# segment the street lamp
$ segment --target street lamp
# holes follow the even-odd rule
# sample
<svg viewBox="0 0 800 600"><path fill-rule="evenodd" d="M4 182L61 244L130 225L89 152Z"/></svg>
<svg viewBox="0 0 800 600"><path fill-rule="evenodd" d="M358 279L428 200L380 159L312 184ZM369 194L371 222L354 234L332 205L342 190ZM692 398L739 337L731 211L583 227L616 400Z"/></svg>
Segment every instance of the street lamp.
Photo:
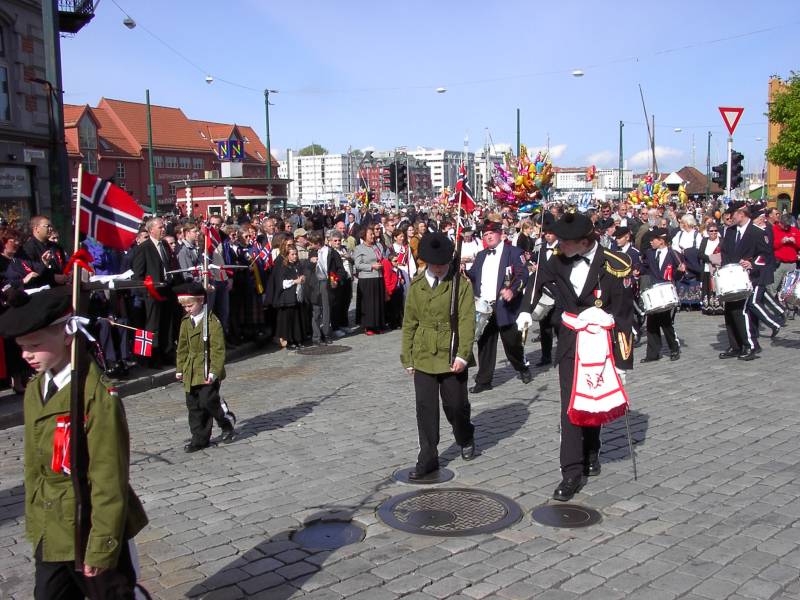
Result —
<svg viewBox="0 0 800 600"><path fill-rule="evenodd" d="M584 72L583 71L579 69L576 69L571 72L572 77L579 78L584 76Z"/></svg>
<svg viewBox="0 0 800 600"><path fill-rule="evenodd" d="M127 14L125 18L123 21L123 25L129 29L133 29L136 27L136 23L134 19L128 15Z"/></svg>
<svg viewBox="0 0 800 600"><path fill-rule="evenodd" d="M447 92L447 88L443 87L437 87L435 91L439 94L443 94L443 93Z"/></svg>

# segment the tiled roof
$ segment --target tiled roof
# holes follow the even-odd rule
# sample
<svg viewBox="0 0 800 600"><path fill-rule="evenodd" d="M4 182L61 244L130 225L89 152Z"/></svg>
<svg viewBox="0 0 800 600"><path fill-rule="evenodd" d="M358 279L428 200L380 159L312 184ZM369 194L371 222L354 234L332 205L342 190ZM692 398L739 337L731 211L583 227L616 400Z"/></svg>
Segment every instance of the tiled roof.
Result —
<svg viewBox="0 0 800 600"><path fill-rule="evenodd" d="M141 158L141 152L139 147L127 136L120 129L112 117L106 110L99 108L93 108L92 112L98 122L98 134L101 154L108 156L127 156L135 158Z"/></svg>
<svg viewBox="0 0 800 600"><path fill-rule="evenodd" d="M74 105L64 104L63 110L64 112L64 124L65 128L76 127L79 119L85 111L89 108L88 105Z"/></svg>
<svg viewBox="0 0 800 600"><path fill-rule="evenodd" d="M72 127L65 130L65 139L67 150L68 155L73 156L81 156L79 148L79 142L78 131L76 127Z"/></svg>
<svg viewBox="0 0 800 600"><path fill-rule="evenodd" d="M181 109L155 105L151 105L151 118L153 147L185 150L207 151L207 146L200 137L193 129L190 122ZM147 114L146 104L102 98L97 107L109 111L120 127L124 127L136 143L141 147L146 147L148 143Z"/></svg>
<svg viewBox="0 0 800 600"><path fill-rule="evenodd" d="M704 195L706 192L706 175L694 167L687 166L677 171L678 175L686 182L685 188L687 195ZM711 194L723 194L724 190L711 181L709 189Z"/></svg>

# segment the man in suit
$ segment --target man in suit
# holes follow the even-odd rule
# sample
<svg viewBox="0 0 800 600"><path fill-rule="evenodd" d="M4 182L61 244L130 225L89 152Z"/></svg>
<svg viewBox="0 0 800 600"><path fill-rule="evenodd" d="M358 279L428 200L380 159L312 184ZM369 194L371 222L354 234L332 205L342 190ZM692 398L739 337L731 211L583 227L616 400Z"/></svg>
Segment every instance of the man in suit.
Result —
<svg viewBox="0 0 800 600"><path fill-rule="evenodd" d="M750 279L756 285L772 250L769 246L764 232L756 227L751 221L749 208L743 203L732 203L726 212L732 214L732 225L726 229L721 250L723 265L738 264L748 271ZM748 307L750 297L742 300L724 302L724 312L726 329L728 334L729 346L727 350L719 354L720 359L736 358L747 361L754 360L761 349L757 341L758 331Z"/></svg>
<svg viewBox="0 0 800 600"><path fill-rule="evenodd" d="M759 265L759 272L758 281L754 283L754 290L748 304L748 309L752 315L757 327L761 322L772 330L771 338L776 337L781 328L785 323L785 312L769 290L773 282L777 264L774 251L774 233L772 226L767 223L765 206L752 206L751 211L752 221L756 228L761 231L766 238L769 247L773 250L767 257L765 265Z"/></svg>
<svg viewBox="0 0 800 600"><path fill-rule="evenodd" d="M559 255L558 240L552 229L555 219L548 211L542 218L542 237L532 255L533 270L537 272L554 256ZM540 334L541 360L534 365L539 368L552 364L552 351L555 329L552 319L554 310L550 310L539 322Z"/></svg>
<svg viewBox="0 0 800 600"><path fill-rule="evenodd" d="M135 277L142 280L149 276L154 284L169 283L171 277L165 273L173 268L171 251L163 241L165 233L164 220L156 217L148 220L145 225L149 237L135 251L132 265ZM158 367L174 353L173 318L176 312L175 306L171 292L166 287L159 287L157 293L165 299L159 301L148 294L145 298L145 310L146 316L145 329L153 333L153 353L150 363L152 367Z"/></svg>
<svg viewBox="0 0 800 600"><path fill-rule="evenodd" d="M686 266L675 251L669 247L669 230L662 228L655 228L652 232L650 239L651 248L645 253L644 268L652 285L664 283L671 283L678 278L678 272L685 272ZM639 362L645 363L659 360L661 351L661 331L663 330L670 352L670 361L677 361L680 357L680 349L678 339L674 329L674 314L671 310L647 314L646 319L647 341L647 350L646 357Z"/></svg>
<svg viewBox="0 0 800 600"><path fill-rule="evenodd" d="M520 329L531 323L531 310L538 302L544 286L555 291L555 316L559 325L559 339L555 359L559 367L561 414L560 458L562 481L554 492L553 498L560 501L570 500L585 484L585 476L599 476L600 427L575 425L570 419L568 412L574 392L577 331L562 324L562 313L578 315L588 308L597 307L610 314L614 320L611 336L615 368L621 371L631 369L633 364L632 337L633 299L630 280L631 264L627 256L601 247L591 219L579 213L567 213L552 227L559 240L560 254L547 262L537 277L535 287L530 281L526 289L517 323Z"/></svg>
<svg viewBox="0 0 800 600"><path fill-rule="evenodd" d="M528 279L528 273L523 252L518 248L502 242L502 226L499 222L487 220L483 226L483 240L485 248L476 255L473 267L467 274L472 282L475 296L493 304L493 312L478 342L478 371L475 378L475 385L470 391L475 394L491 389L495 367L498 336L502 340L505 355L524 383L528 383L533 379L524 354L521 334L515 325L522 298L522 294Z"/></svg>

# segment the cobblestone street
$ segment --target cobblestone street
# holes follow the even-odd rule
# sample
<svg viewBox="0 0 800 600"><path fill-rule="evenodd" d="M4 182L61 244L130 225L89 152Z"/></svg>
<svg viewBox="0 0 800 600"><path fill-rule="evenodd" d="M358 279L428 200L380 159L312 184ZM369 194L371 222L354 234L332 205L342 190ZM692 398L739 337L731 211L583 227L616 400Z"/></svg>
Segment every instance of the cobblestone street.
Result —
<svg viewBox="0 0 800 600"><path fill-rule="evenodd" d="M521 521L496 534L449 538L413 535L386 527L375 514L386 498L414 489L390 479L397 468L414 466L417 448L412 381L399 365L400 333L346 338L336 343L353 347L348 353L316 357L274 351L231 364L221 391L238 418L236 442L192 454L183 453L188 427L182 388L175 384L124 399L131 431L131 478L151 521L136 539L144 584L155 598L383 599L591 599L800 598L800 414L796 374L800 336L800 321L791 321L774 342L762 337L763 353L753 362L717 359L725 338L721 318L680 312L675 323L683 344L681 360L638 365L645 347L636 349L636 369L627 377L639 477L635 482L622 418L603 429L602 474L592 479L574 501L601 511L603 522L584 529L559 530L532 523L530 509L549 501L558 480L558 387L556 371L538 371L530 385L523 385L500 352L493 390L471 397L480 457L464 463L442 417L442 459L456 476L443 486L481 489L511 497L525 510ZM0 598L30 599L33 588L31 548L23 536L22 426L0 431ZM310 551L290 540L290 535L307 521L333 514L353 519L367 529L364 541L332 551ZM538 360L538 341L526 346L531 363Z"/></svg>

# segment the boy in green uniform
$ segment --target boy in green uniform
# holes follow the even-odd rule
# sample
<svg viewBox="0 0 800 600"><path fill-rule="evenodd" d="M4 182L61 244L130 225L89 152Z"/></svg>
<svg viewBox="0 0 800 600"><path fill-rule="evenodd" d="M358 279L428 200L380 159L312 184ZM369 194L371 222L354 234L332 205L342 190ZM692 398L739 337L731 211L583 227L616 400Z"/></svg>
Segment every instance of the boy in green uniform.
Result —
<svg viewBox="0 0 800 600"><path fill-rule="evenodd" d="M186 314L181 323L178 341L176 365L176 378L184 384L189 423L192 439L183 449L189 453L201 450L209 446L212 430L213 420L217 420L223 430L222 441L231 442L235 436L232 414L225 410L219 393L220 383L225 377L225 343L223 330L217 316L207 313L205 288L200 283L190 282L176 289L178 300ZM208 371L206 374L204 327L204 319L207 319L208 355Z"/></svg>
<svg viewBox="0 0 800 600"><path fill-rule="evenodd" d="M456 443L460 445L463 460L471 460L475 455L474 427L471 422L467 383L467 367L475 364L472 353L475 309L472 286L468 278L456 273L460 280L457 300L458 320L458 346L452 364L449 357L451 337L450 316L451 291L454 277L452 266L454 246L445 234L433 231L422 237L418 250L420 259L426 262L426 269L417 274L410 285L403 319L401 362L408 373L414 376L417 421L420 449L416 466L409 476L410 480L419 480L438 470L439 416L439 397L441 396L445 416L452 426Z"/></svg>
<svg viewBox="0 0 800 600"><path fill-rule="evenodd" d="M85 432L89 458L88 471L90 515L88 537L82 568L78 569L75 562L75 495L70 475L69 440L71 381L70 346L73 340L65 328L72 314L71 298L65 289L49 289L30 295L22 293L9 299L10 307L0 317L0 335L16 339L24 358L37 373L26 388L24 401L25 502L26 535L34 547L36 600L56 598L133 598L136 577L132 563L129 541L147 524L147 518L139 500L129 485L129 433L122 402L110 390L101 370L93 361L89 361L84 394Z"/></svg>

